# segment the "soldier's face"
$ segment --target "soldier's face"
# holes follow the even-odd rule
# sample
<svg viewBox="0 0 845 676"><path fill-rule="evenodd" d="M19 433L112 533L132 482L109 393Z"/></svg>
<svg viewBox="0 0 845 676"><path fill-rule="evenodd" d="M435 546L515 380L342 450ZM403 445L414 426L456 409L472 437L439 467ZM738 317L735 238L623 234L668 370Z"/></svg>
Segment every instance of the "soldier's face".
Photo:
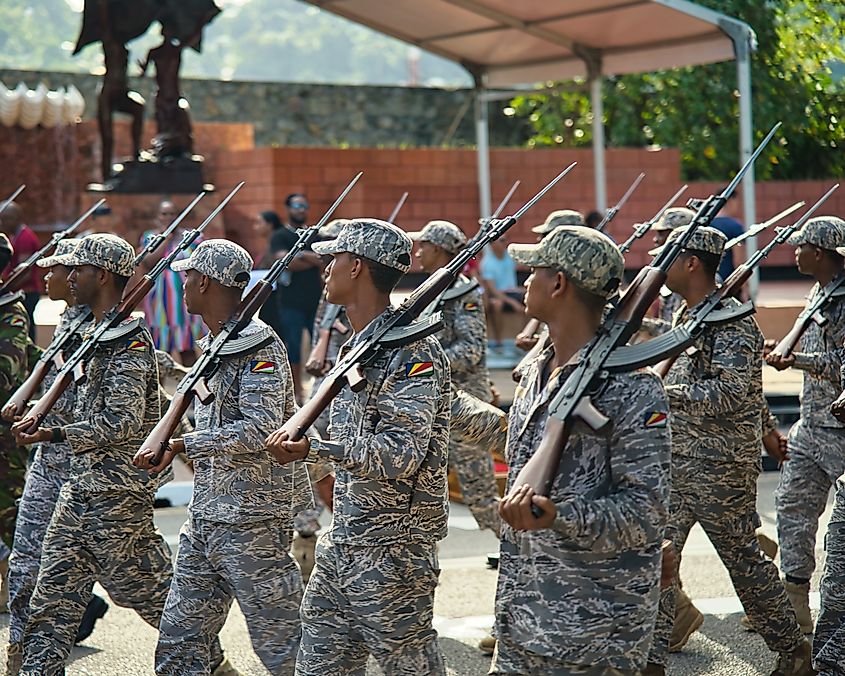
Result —
<svg viewBox="0 0 845 676"><path fill-rule="evenodd" d="M74 296L79 304L92 306L97 298L99 290L98 278L99 276L99 269L91 265L82 265L73 268L68 276L68 281L71 292Z"/></svg>
<svg viewBox="0 0 845 676"><path fill-rule="evenodd" d="M50 267L48 272L44 279L45 280L47 295L52 300L67 300L71 293L68 281L68 276L71 269L63 265L55 265Z"/></svg>
<svg viewBox="0 0 845 676"><path fill-rule="evenodd" d="M417 244L416 256L424 272L432 272L438 268L437 259L438 258L437 251L438 247L430 242L422 241Z"/></svg>
<svg viewBox="0 0 845 676"><path fill-rule="evenodd" d="M186 271L183 289L185 302L187 311L192 314L200 314L201 302L200 283L203 276L194 269Z"/></svg>
<svg viewBox="0 0 845 676"><path fill-rule="evenodd" d="M653 240L655 246L660 246L665 243L666 240L670 231L654 231Z"/></svg>
<svg viewBox="0 0 845 676"><path fill-rule="evenodd" d="M340 305L346 305L346 298L351 278L350 276L352 267L355 260L351 254L344 252L334 255L332 260L326 270L326 290L327 300L332 303Z"/></svg>
<svg viewBox="0 0 845 676"><path fill-rule="evenodd" d="M533 268L525 283L526 291L523 301L526 315L543 320L547 317L547 309L551 301L551 297L557 283L557 274L552 270L545 268Z"/></svg>
<svg viewBox="0 0 845 676"><path fill-rule="evenodd" d="M818 264L817 248L810 244L805 243L798 246L795 251L795 255L796 265L799 271L803 274L811 275L814 274Z"/></svg>

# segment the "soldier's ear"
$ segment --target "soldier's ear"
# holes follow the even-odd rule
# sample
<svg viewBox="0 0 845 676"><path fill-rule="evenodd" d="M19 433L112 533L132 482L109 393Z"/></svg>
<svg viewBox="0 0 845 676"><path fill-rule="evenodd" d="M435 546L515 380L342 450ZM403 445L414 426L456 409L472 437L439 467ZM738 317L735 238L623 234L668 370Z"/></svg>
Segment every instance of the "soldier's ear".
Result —
<svg viewBox="0 0 845 676"><path fill-rule="evenodd" d="M358 257L352 257L352 261L350 267L350 279L357 279L362 273L364 269L364 263L362 259Z"/></svg>
<svg viewBox="0 0 845 676"><path fill-rule="evenodd" d="M209 276L203 274L200 279L199 288L200 293L205 293L209 289L211 284L211 280Z"/></svg>

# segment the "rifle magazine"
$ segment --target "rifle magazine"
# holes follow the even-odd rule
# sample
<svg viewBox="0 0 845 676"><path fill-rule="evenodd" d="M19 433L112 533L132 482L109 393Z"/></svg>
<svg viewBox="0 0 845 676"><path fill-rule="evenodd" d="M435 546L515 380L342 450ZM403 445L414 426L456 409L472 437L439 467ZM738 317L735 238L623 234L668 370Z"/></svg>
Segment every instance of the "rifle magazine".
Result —
<svg viewBox="0 0 845 676"><path fill-rule="evenodd" d="M654 365L668 358L678 355L693 342L694 336L687 326L681 325L670 331L646 342L634 345L626 345L615 349L609 356L604 365L605 369L613 373L627 372Z"/></svg>
<svg viewBox="0 0 845 676"><path fill-rule="evenodd" d="M437 332L443 327L442 312L437 312L423 319L419 320L403 326L398 326L391 329L379 340L379 346L385 348L390 349L406 345L431 335Z"/></svg>
<svg viewBox="0 0 845 676"><path fill-rule="evenodd" d="M756 309L751 301L747 301L741 305L733 306L709 312L703 320L705 324L716 326L723 324L732 322L753 315L756 311Z"/></svg>

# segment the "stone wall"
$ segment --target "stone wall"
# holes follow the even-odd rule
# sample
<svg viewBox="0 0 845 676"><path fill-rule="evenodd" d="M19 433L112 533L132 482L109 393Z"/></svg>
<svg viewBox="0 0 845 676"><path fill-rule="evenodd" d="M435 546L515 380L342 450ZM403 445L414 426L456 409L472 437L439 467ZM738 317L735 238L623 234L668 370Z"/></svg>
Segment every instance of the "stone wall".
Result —
<svg viewBox="0 0 845 676"><path fill-rule="evenodd" d="M183 91L191 106L192 118L197 121L248 123L254 125L256 146L313 146L396 147L464 146L475 144L471 90L373 86L358 86L263 82L232 82L184 79L182 83ZM0 70L0 80L10 88L22 81L32 88L42 82L52 89L73 84L81 91L86 101L85 119L96 115L97 90L101 77L80 73ZM503 116L500 106L491 105L491 144L499 146L521 145L530 135L525 123ZM146 98L148 118L153 114L153 79L131 78L131 85Z"/></svg>

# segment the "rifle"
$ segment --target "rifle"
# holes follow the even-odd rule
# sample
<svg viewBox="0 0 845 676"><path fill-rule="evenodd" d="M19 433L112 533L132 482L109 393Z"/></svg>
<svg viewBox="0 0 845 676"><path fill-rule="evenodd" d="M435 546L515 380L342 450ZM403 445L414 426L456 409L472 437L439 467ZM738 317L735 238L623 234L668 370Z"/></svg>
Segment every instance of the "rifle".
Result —
<svg viewBox="0 0 845 676"><path fill-rule="evenodd" d="M220 203L199 226L184 233L178 246L168 255L159 260L123 297L119 304L105 315L92 330L90 334L66 361L59 371L53 383L42 398L36 403L25 417L13 426L13 431L32 432L38 427L64 391L74 381L83 383L85 376L82 370L83 363L93 352L102 338L108 333L107 340L115 340L136 330L137 326L133 321L124 329L120 326L131 314L153 287L156 280L182 252L188 248L229 202L245 183L240 182Z"/></svg>
<svg viewBox="0 0 845 676"><path fill-rule="evenodd" d="M628 252L635 241L645 236L648 232L664 213L687 189L689 185L685 184L658 210L658 211L648 222L635 225L634 233L619 247L620 251L623 255Z"/></svg>
<svg viewBox="0 0 845 676"><path fill-rule="evenodd" d="M403 194L386 221L393 223L399 212L403 206L409 194L406 190Z"/></svg>
<svg viewBox="0 0 845 676"><path fill-rule="evenodd" d="M315 225L302 231L297 240L283 258L276 260L266 274L241 301L236 311L223 326L211 343L180 382L165 414L144 441L135 457L135 464L155 467L160 461L176 428L195 396L204 404L212 403L214 396L207 386L206 381L219 366L220 360L228 354L239 353L255 349L266 343L266 336L257 333L257 342L244 338L244 343L238 346L237 352L232 352L232 343L270 296L275 282L299 252L303 251L318 235L320 228L328 222L334 212L361 177L360 171L350 182L324 215Z"/></svg>
<svg viewBox="0 0 845 676"><path fill-rule="evenodd" d="M595 229L600 232L604 232L608 224L613 220L620 209L625 204L644 178L646 173L642 172L637 177L616 205L607 210L603 218L596 227Z"/></svg>
<svg viewBox="0 0 845 676"><path fill-rule="evenodd" d="M26 405L36 393L50 369L51 364L55 364L57 369L61 369L63 365L61 356L82 327L92 320L93 315L90 310L81 316L63 332L54 336L53 340L37 361L28 377L11 396L3 406L3 415L7 418L16 415L18 411L23 411ZM201 192L179 215L164 232L150 239L142 251L136 256L133 265L137 268L144 259L158 248L173 232L205 194Z"/></svg>
<svg viewBox="0 0 845 676"><path fill-rule="evenodd" d="M845 295L845 276L841 273L823 287L804 310L797 317L792 328L787 334L775 347L770 354L777 354L785 358L790 356L804 333L811 323L815 323L820 326L824 326L829 321L824 312L828 306ZM839 187L837 183L828 192L823 199Z"/></svg>
<svg viewBox="0 0 845 676"><path fill-rule="evenodd" d="M15 268L0 288L0 294L17 291L25 282L36 262L56 246L58 242L72 235L87 218L101 205L107 200L101 199L86 211L73 223L65 229L52 235L49 241L37 251L32 254Z"/></svg>
<svg viewBox="0 0 845 676"><path fill-rule="evenodd" d="M774 238L765 246L757 251L746 261L735 269L725 282L708 295L704 301L691 310L684 322L673 330L678 336L683 335L683 341L691 345L704 329L706 325L718 325L750 315L754 312L753 305L749 302L730 308L719 310L721 303L725 299L737 296L755 268L763 261L776 246L786 242L791 235L799 230L838 187L838 184L829 190L793 224L778 229ZM675 355L665 359L653 368L664 379L679 355ZM795 210L794 205L767 221L768 225Z"/></svg>
<svg viewBox="0 0 845 676"><path fill-rule="evenodd" d="M722 193L704 200L691 202L696 209L696 214L689 226L677 239L666 244L649 265L642 269L600 326L594 339L585 347L582 358L551 400L543 439L538 449L518 474L513 484L515 489L527 483L537 494L548 495L557 474L561 457L569 437L573 420L578 417L595 430L605 427L611 421L592 405L590 395L600 391L608 374L606 365L614 350L625 345L638 329L643 318L665 281L667 272L685 248L697 228L707 226L717 215L755 160L780 126L779 122L771 130ZM535 504L531 508L535 516L541 516L542 512ZM684 345L676 345L675 349L683 349ZM620 363L619 370L627 370Z"/></svg>
<svg viewBox="0 0 845 676"><path fill-rule="evenodd" d="M21 184L0 206L0 214L22 193L26 186L25 184Z"/></svg>
<svg viewBox="0 0 845 676"><path fill-rule="evenodd" d="M442 327L440 312L419 321L414 321L452 285L467 263L474 257L490 242L501 236L576 165L572 163L533 197L514 214L503 219L490 219L483 228L483 234L475 237L445 266L434 273L422 284L393 312L388 314L366 339L351 348L326 376L321 385L309 401L284 423L279 431L286 433L289 440L298 441L347 383L353 391L359 391L367 385L361 368L372 363L384 350L399 347L433 334Z"/></svg>
<svg viewBox="0 0 845 676"><path fill-rule="evenodd" d="M765 230L771 225L794 212L805 205L805 201L799 201L774 216L765 222L753 225L740 235L726 242L723 249L727 251L742 243L752 236L754 236Z"/></svg>

